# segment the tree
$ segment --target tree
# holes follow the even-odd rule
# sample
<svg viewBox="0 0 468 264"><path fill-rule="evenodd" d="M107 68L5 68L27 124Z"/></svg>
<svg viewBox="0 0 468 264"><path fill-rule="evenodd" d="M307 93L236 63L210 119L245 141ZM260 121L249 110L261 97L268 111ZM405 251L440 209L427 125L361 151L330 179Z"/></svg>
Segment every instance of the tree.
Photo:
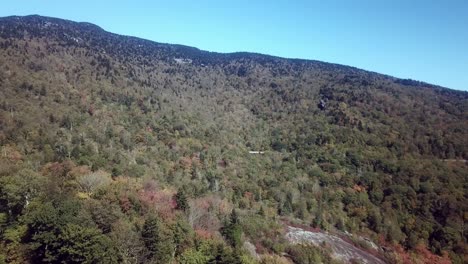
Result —
<svg viewBox="0 0 468 264"><path fill-rule="evenodd" d="M73 224L67 224L61 231L57 241L60 246L58 250L59 255L57 261L67 263L119 263L118 255L115 247L110 239L101 233L99 229L84 227Z"/></svg>
<svg viewBox="0 0 468 264"><path fill-rule="evenodd" d="M230 220L231 224L232 224L236 225L240 223L239 218L235 209L234 208L231 212L230 216Z"/></svg>
<svg viewBox="0 0 468 264"><path fill-rule="evenodd" d="M306 264L319 263L330 263L331 259L328 255L323 252L318 248L312 245L292 245L287 248L287 252L294 262L295 263L302 263Z"/></svg>
<svg viewBox="0 0 468 264"><path fill-rule="evenodd" d="M146 249L144 244L139 233L136 229L136 226L124 220L122 220L112 225L112 232L108 235L115 244L121 258L121 262L125 264L136 263L143 263L144 261Z"/></svg>
<svg viewBox="0 0 468 264"><path fill-rule="evenodd" d="M212 264L240 264L242 263L240 257L240 255L235 252L230 248L222 244L217 244L213 250L214 252L214 257L207 263Z"/></svg>
<svg viewBox="0 0 468 264"><path fill-rule="evenodd" d="M102 234L100 230L93 226L90 220L82 219L79 214L80 210L79 203L73 200L66 200L32 204L28 212L24 217L28 230L28 235L24 240L30 243L30 247L32 251L31 257L34 262L53 262L76 263L118 263L117 253L109 238Z"/></svg>
<svg viewBox="0 0 468 264"><path fill-rule="evenodd" d="M92 219L99 229L105 234L109 233L113 224L123 217L122 213L118 205L109 202L105 200L98 201L100 200L93 200L89 200L85 202L87 202L85 206L89 212Z"/></svg>
<svg viewBox="0 0 468 264"><path fill-rule="evenodd" d="M312 222L312 227L315 228L322 228L322 219L321 214L317 214L314 218Z"/></svg>
<svg viewBox="0 0 468 264"><path fill-rule="evenodd" d="M78 208L76 203L65 200L57 206L53 202L37 203L32 204L24 218L25 223L27 224L28 232L31 235L24 240L30 244L32 249L32 260L36 262L50 262L57 261L59 257L59 253L58 253L60 245L58 236L60 235L62 229L67 223L71 223L76 217L78 212Z"/></svg>
<svg viewBox="0 0 468 264"><path fill-rule="evenodd" d="M230 216L229 220L226 220L223 227L221 231L224 236L229 244L235 248L240 248L242 245L241 241L242 233L242 228L240 224L238 216L235 209L233 209L230 215Z"/></svg>
<svg viewBox="0 0 468 264"><path fill-rule="evenodd" d="M207 256L201 252L194 249L189 249L185 251L184 251L182 255L180 256L179 261L180 264L203 264L207 263L210 258L211 257Z"/></svg>
<svg viewBox="0 0 468 264"><path fill-rule="evenodd" d="M109 184L113 181L112 180L109 174L102 171L97 171L92 173L81 176L77 179L78 184L83 192L89 193L90 194L96 190Z"/></svg>
<svg viewBox="0 0 468 264"><path fill-rule="evenodd" d="M176 209L183 210L181 211L188 212L190 208L189 207L188 200L184 190L179 190L175 196L176 205Z"/></svg>
<svg viewBox="0 0 468 264"><path fill-rule="evenodd" d="M143 227L142 233L142 237L145 245L149 253L148 258L149 258L159 263L169 263L173 257L175 248L172 232L164 226L160 219L151 214L146 220Z"/></svg>
<svg viewBox="0 0 468 264"><path fill-rule="evenodd" d="M194 234L193 230L186 220L182 217L178 217L176 221L171 227L172 230L175 247L175 255L178 256L182 254L186 249L193 247L194 243Z"/></svg>
<svg viewBox="0 0 468 264"><path fill-rule="evenodd" d="M0 210L8 211L9 217L15 218L23 212L23 211L38 194L42 188L43 178L36 173L28 169L24 169L11 176L0 177Z"/></svg>

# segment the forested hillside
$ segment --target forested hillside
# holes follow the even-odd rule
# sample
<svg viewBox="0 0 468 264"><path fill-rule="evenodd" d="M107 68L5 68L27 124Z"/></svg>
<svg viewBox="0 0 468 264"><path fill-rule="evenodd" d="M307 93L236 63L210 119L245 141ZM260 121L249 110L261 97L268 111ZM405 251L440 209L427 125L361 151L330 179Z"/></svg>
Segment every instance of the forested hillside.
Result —
<svg viewBox="0 0 468 264"><path fill-rule="evenodd" d="M464 263L468 260L466 222L468 218L468 93L410 80L404 80L346 66L306 60L288 59L249 53L218 54L180 45L163 44L109 33L94 25L38 16L0 18L0 263L316 263L336 263L326 246L290 245L284 238L286 223L339 233L345 232L369 238L383 248L375 253L390 263Z"/></svg>

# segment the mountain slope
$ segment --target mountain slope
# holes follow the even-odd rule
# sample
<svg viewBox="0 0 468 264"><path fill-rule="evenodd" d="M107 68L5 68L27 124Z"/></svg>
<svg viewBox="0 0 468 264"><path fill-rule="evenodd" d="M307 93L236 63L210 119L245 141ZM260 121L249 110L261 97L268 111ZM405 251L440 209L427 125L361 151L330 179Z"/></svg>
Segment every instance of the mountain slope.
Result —
<svg viewBox="0 0 468 264"><path fill-rule="evenodd" d="M454 262L461 262L466 250L465 213L468 209L466 195L468 144L468 94L411 80L403 80L346 66L306 60L287 59L252 53L218 54L179 45L164 44L109 33L94 25L38 16L0 18L0 143L2 147L1 178L4 187L0 187L0 208L5 219L2 232L7 258L35 256L27 261L42 261L51 254L62 260L71 257L45 251L46 243L26 234L14 241L7 236L22 226L31 234L36 229L38 205L50 200L62 205L63 196L78 203L78 213L117 248L124 246L115 233L127 223L136 226L136 245L144 240L142 221L154 212L168 225L181 217L199 234L214 237L224 234L222 220L231 208L238 208L246 240L252 241L266 252L279 253L274 227L278 225L277 217L328 230L344 230L372 237L386 245L400 245L422 257L421 248L427 248L442 256L447 251ZM180 208L160 205L162 199L167 202L176 190L189 196L190 209L185 219ZM85 180L106 178L106 171L113 178L97 190ZM144 245L144 253L133 253L138 259L152 259L151 247ZM37 185L20 184L25 175L36 175ZM97 203L105 216L91 216ZM393 252L387 256L391 262L403 257ZM42 244L27 250L18 245ZM99 222L100 218L108 219L110 227ZM173 256L181 262L183 250ZM203 206L208 200L214 210ZM257 155L248 151L266 151ZM263 237L252 235L262 231Z"/></svg>

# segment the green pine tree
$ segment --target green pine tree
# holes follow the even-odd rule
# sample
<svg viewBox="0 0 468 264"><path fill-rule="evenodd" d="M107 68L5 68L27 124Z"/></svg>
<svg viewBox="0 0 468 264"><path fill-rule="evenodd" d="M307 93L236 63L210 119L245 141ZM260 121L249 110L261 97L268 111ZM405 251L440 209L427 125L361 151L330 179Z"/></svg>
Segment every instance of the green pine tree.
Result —
<svg viewBox="0 0 468 264"><path fill-rule="evenodd" d="M176 208L185 212L189 212L188 211L190 207L189 206L187 197L184 191L183 190L179 190L175 196L175 200L177 205L176 204Z"/></svg>
<svg viewBox="0 0 468 264"><path fill-rule="evenodd" d="M237 248L241 247L242 228L237 214L235 210L236 209L233 209L230 216L229 220L226 220L222 229L222 233L226 239L229 244L235 248Z"/></svg>
<svg viewBox="0 0 468 264"><path fill-rule="evenodd" d="M145 221L142 232L142 237L146 247L149 253L148 258L159 263L169 263L173 257L175 245L173 239L172 232L164 226L162 222L156 216L151 216Z"/></svg>

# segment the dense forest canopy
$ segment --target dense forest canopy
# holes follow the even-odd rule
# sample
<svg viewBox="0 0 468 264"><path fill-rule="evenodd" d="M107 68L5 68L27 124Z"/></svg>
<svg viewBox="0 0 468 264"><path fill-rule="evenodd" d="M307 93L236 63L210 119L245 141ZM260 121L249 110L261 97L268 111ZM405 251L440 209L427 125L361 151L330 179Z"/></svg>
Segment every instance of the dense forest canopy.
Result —
<svg viewBox="0 0 468 264"><path fill-rule="evenodd" d="M468 261L466 222L468 218L467 181L468 173L468 93L410 80L404 80L351 67L308 60L287 59L252 53L219 54L179 45L164 44L109 33L94 25L38 16L0 18L0 263L83 263L292 263L337 262L325 246L293 245L284 240L284 226L288 223L336 232L347 232L369 238L386 250L377 253L391 263L463 263Z"/></svg>

